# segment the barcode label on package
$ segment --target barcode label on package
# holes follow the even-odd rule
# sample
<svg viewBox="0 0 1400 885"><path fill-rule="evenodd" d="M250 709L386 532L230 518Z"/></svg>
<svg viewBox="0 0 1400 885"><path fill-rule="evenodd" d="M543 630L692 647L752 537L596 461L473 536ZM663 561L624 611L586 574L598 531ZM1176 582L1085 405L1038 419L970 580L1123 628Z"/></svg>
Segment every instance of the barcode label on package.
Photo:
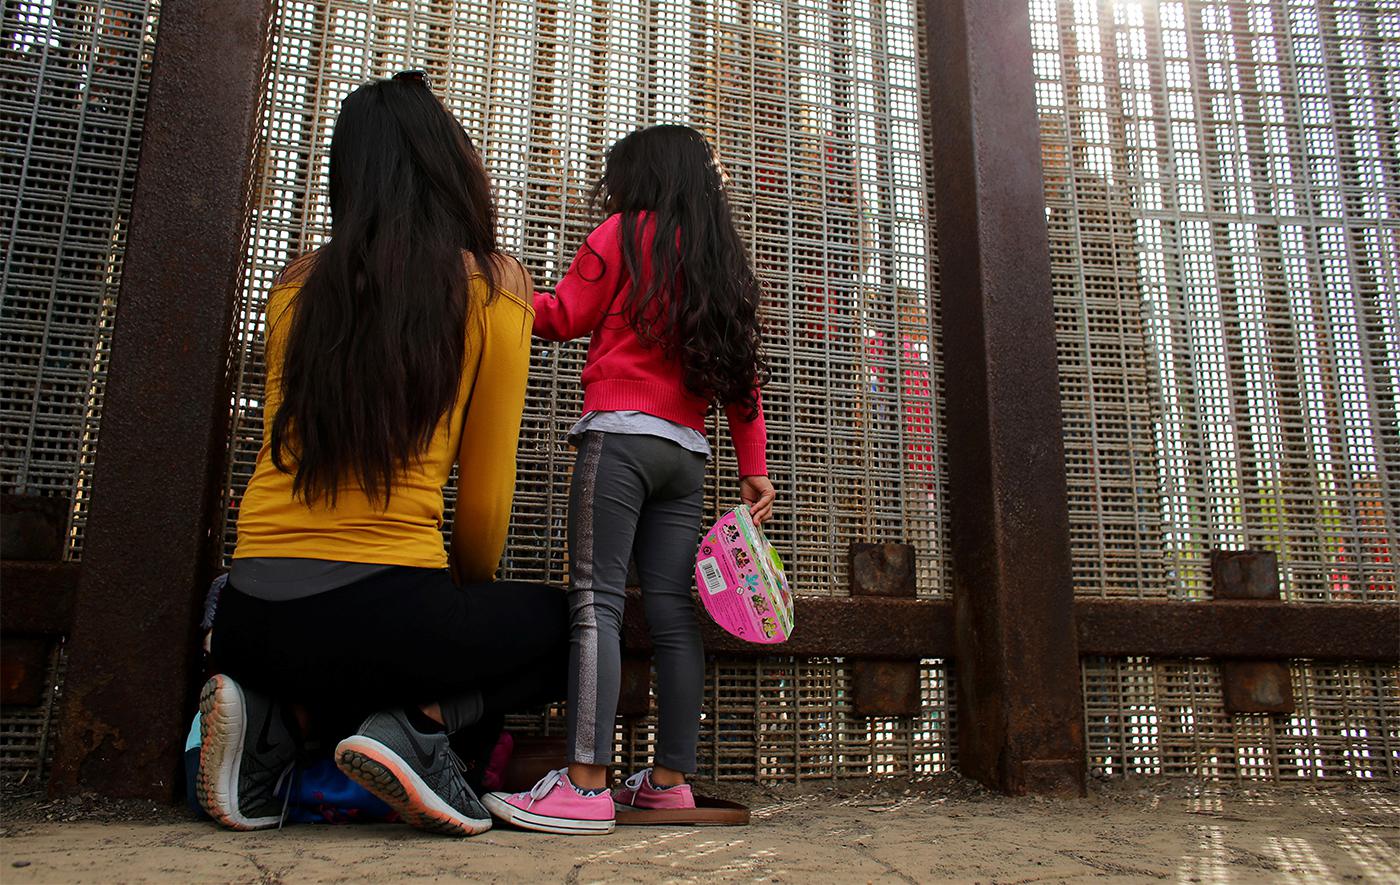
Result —
<svg viewBox="0 0 1400 885"><path fill-rule="evenodd" d="M698 566L707 592L712 595L720 593L726 589L727 585L716 558L710 557L699 562Z"/></svg>

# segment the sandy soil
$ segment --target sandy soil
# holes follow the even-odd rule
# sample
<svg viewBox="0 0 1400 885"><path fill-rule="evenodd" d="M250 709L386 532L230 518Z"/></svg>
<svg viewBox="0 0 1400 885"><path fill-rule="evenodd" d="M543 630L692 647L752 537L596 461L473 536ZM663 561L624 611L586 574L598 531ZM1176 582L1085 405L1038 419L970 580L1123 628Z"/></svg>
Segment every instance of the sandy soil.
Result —
<svg viewBox="0 0 1400 885"><path fill-rule="evenodd" d="M0 877L5 883L156 881L271 883L350 881L635 882L767 881L772 882L900 882L965 881L1019 883L1094 879L1110 881L1277 882L1355 881L1400 882L1400 784L1339 788L1206 786L1164 781L1096 785L1087 799L1060 801L1000 798L952 777L916 784L892 782L723 790L723 794L751 803L755 824L741 829L627 829L602 837L556 837L498 829L464 842L422 835L402 826L298 826L279 831L237 835L151 805L117 805L80 800L66 802L8 801L0 825Z"/></svg>

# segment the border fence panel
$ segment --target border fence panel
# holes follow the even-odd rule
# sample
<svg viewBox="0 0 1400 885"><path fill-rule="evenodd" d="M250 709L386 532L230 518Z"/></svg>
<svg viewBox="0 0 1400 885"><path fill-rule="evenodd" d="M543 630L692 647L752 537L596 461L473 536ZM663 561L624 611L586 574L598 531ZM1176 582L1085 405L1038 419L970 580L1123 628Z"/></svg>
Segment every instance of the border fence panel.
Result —
<svg viewBox="0 0 1400 885"><path fill-rule="evenodd" d="M71 502L67 554L73 559L81 555L81 533L93 463L110 340L159 5L145 0L15 2L5 2L0 20L0 142L0 240L6 243L0 280L0 484L6 492L62 497Z"/></svg>
<svg viewBox="0 0 1400 885"><path fill-rule="evenodd" d="M1202 0L1151 2L1112 0L1030 0L1055 293L1076 589L1078 595L1198 599L1211 596L1210 550L1260 548L1278 553L1282 598L1295 602L1355 602L1400 606L1395 557L1400 536L1400 166L1395 126L1400 116L1400 3L1311 0ZM1400 756L1400 669L1293 663L1294 715L1228 716L1222 707L1219 668L1214 662L1086 658L1083 670L1090 768L1101 775L1158 774L1230 779L1324 777L1394 778Z"/></svg>
<svg viewBox="0 0 1400 885"><path fill-rule="evenodd" d="M0 10L0 241L5 245L0 274L0 488L4 493L52 497L64 502L68 522L62 547L64 558L79 560L100 422L107 362L159 10L159 0L108 0L100 3L65 0L6 0ZM42 773L53 748L53 720L62 678L63 644L54 640L41 680L46 689L39 705L9 704L0 711L0 773L22 779Z"/></svg>

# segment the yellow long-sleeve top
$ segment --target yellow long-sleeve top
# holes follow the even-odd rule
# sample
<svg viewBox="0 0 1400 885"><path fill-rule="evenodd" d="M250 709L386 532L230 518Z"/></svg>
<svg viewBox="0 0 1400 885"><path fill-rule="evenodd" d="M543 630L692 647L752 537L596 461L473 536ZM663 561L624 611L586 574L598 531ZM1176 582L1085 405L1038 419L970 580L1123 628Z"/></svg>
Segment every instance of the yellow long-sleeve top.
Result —
<svg viewBox="0 0 1400 885"><path fill-rule="evenodd" d="M459 489L452 542L458 581L485 581L493 578L504 548L516 474L516 454L528 370L533 312L529 279L521 271L513 291L498 284L496 300L472 312L460 386L456 400L439 425L423 458L396 478L386 507L375 505L355 482L342 485L334 508L293 497L293 475L277 469L271 459L271 428L281 400L280 381L287 334L301 282L279 283L270 294L267 310L264 436L253 476L239 506L235 558L286 557L444 569L448 562L441 533L444 516L443 490L454 462L459 463ZM487 296L484 277L471 276L471 296L480 306Z"/></svg>

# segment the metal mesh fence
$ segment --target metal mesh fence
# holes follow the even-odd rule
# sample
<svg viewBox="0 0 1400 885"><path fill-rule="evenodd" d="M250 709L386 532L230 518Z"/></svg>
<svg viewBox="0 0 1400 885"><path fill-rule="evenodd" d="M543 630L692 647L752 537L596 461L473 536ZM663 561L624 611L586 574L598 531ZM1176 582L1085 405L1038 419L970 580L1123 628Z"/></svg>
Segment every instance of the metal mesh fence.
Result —
<svg viewBox="0 0 1400 885"><path fill-rule="evenodd" d="M0 782L6 785L38 782L46 772L54 752L56 715L60 704L66 664L66 645L61 641L55 641L50 648L43 678L43 701L36 706L6 705L0 713Z"/></svg>
<svg viewBox="0 0 1400 885"><path fill-rule="evenodd" d="M1400 516L1400 435L1396 407L1400 361L1400 173L1395 132L1400 92L1400 4L1267 0L1156 2L1031 0L1031 14L1061 372L1076 591L1081 595L1187 597L1209 596L1209 550L1255 546L1278 551L1283 594L1288 600L1399 603L1394 559ZM1229 716L1223 708L1218 666L1207 661L1087 660L1083 669L1089 764L1099 775L1154 774L1203 778L1284 780L1344 776L1393 779L1400 764L1400 672L1390 667L1293 664L1297 712L1290 716Z"/></svg>
<svg viewBox="0 0 1400 885"><path fill-rule="evenodd" d="M5 491L59 496L72 501L68 555L79 556L112 325L159 3L142 0L110 0L101 3L60 0L6 0L0 20L0 238L6 243L0 283L0 485Z"/></svg>
<svg viewBox="0 0 1400 885"><path fill-rule="evenodd" d="M1066 432L1076 590L1084 595L1208 596L1210 549L1255 546L1278 551L1284 598L1400 603L1394 557L1400 535L1400 307L1400 167L1395 129L1400 115L1400 3L1317 0L1192 0L1188 2L1031 1Z"/></svg>
<svg viewBox="0 0 1400 885"><path fill-rule="evenodd" d="M957 761L953 673L945 661L923 660L921 674L922 713L913 717L877 718L857 715L852 706L850 667L840 659L805 659L777 656L754 661L712 660L707 669L698 756L698 776L715 781L796 781L837 777L896 775L922 777L953 770ZM625 770L652 764L655 736L655 708L646 717L619 720L614 757ZM512 717L509 726L530 732L564 734L565 720L562 705L541 717Z"/></svg>
<svg viewBox="0 0 1400 885"><path fill-rule="evenodd" d="M1210 661L1127 659L1087 659L1082 667L1089 769L1098 776L1161 775L1228 780L1281 780L1354 778L1392 781L1400 776L1400 668L1374 665L1335 665L1295 661L1291 668L1296 712L1288 715L1229 715L1223 710L1220 668Z"/></svg>

